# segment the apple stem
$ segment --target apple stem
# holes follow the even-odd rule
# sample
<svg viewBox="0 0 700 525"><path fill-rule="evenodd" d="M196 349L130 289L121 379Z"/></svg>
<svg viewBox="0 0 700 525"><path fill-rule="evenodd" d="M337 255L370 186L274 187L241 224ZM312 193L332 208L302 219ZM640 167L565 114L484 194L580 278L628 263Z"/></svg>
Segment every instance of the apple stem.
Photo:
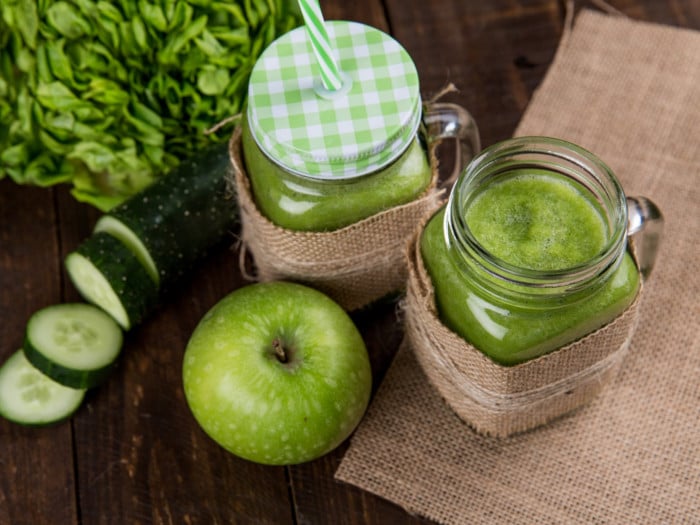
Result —
<svg viewBox="0 0 700 525"><path fill-rule="evenodd" d="M288 356L282 343L279 338L275 338L272 343L273 349L278 360L282 363L288 363Z"/></svg>

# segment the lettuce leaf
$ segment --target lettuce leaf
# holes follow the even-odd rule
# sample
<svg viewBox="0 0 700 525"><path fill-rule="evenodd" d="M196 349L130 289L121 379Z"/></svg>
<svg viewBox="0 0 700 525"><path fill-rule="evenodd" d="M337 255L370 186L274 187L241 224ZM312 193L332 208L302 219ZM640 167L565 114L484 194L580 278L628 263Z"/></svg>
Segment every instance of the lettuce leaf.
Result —
<svg viewBox="0 0 700 525"><path fill-rule="evenodd" d="M205 131L242 110L248 78L257 57L275 38L302 23L295 0L57 0L3 0L0 4L0 178L8 176L17 183L45 186L70 182L74 197L106 211L145 187L209 143L227 140L232 125L224 126L209 134Z"/></svg>

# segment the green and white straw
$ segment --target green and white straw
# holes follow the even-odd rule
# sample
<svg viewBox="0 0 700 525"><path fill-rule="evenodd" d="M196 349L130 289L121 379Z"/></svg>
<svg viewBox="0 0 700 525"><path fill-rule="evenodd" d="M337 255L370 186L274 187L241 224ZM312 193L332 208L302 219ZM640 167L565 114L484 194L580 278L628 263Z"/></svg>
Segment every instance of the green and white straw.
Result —
<svg viewBox="0 0 700 525"><path fill-rule="evenodd" d="M329 91L337 91L341 89L343 83L338 65L333 55L333 51L318 0L297 0L304 19L307 32L310 39L313 51L317 59L320 71L322 84L325 89Z"/></svg>

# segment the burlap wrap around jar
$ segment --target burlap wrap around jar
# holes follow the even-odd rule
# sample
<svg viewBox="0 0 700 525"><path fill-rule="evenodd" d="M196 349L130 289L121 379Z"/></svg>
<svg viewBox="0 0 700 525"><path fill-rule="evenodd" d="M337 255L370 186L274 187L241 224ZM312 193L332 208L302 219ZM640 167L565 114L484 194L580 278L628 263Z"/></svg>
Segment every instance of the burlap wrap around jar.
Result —
<svg viewBox="0 0 700 525"><path fill-rule="evenodd" d="M435 153L436 142L428 149L433 180L420 197L408 203L388 209L343 228L327 232L292 231L273 224L259 211L252 194L241 150L241 131L238 127L231 137L229 149L232 166L232 177L239 206L241 222L241 238L244 249L250 252L254 260L258 279L262 281L285 279L310 285L327 294L347 310L356 310L391 293L405 289L407 270L404 254L405 244L422 217L439 208L444 193L437 188L438 162Z"/></svg>
<svg viewBox="0 0 700 525"><path fill-rule="evenodd" d="M443 324L438 316L431 280L422 261L419 242L422 225L413 235L407 249L408 281L405 302L405 341L412 350L430 382L456 414L479 433L497 437L504 437L537 427L588 403L615 377L626 354L636 325L642 292L641 288L632 304L614 320L586 336L555 351L514 366L503 366L493 361Z"/></svg>

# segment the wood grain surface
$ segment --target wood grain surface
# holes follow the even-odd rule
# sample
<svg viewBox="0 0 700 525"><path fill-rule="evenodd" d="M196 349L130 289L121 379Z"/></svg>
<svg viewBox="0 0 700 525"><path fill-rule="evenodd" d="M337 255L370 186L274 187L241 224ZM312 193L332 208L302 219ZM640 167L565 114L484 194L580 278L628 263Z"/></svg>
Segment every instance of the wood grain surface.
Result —
<svg viewBox="0 0 700 525"><path fill-rule="evenodd" d="M145 323L128 334L117 370L105 384L89 392L84 404L71 420L49 428L25 428L0 419L0 525L145 524L408 524L427 523L391 503L332 479L348 443L319 460L290 468L261 466L233 457L210 440L196 424L185 402L181 379L182 356L190 334L204 313L227 293L247 283L238 271L238 255L232 238L203 263ZM321 0L326 19L358 20L391 33L407 50L417 65L425 99L451 82L460 89L448 99L466 107L477 120L484 146L509 137L551 62L565 24L566 2L551 0L360 0L353 2ZM44 189L18 186L7 179L0 181L0 358L2 362L21 345L25 323L34 310L52 304L80 299L63 270L62 259L89 235L99 212L72 199L66 188ZM397 322L396 301L386 301L354 316L369 348L377 388L403 336ZM700 0L610 0L609 4L631 18L700 30ZM580 2L574 8L599 6L601 2Z"/></svg>

